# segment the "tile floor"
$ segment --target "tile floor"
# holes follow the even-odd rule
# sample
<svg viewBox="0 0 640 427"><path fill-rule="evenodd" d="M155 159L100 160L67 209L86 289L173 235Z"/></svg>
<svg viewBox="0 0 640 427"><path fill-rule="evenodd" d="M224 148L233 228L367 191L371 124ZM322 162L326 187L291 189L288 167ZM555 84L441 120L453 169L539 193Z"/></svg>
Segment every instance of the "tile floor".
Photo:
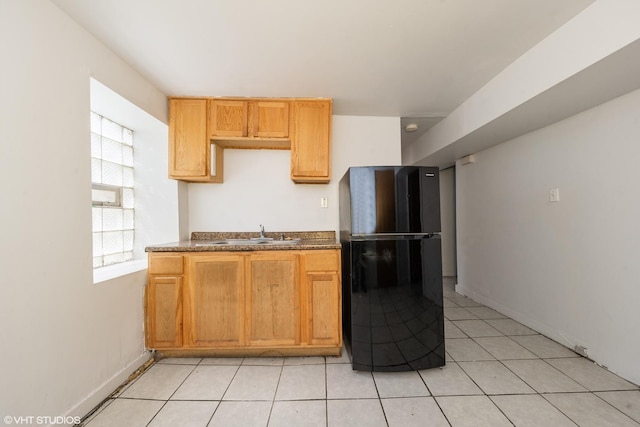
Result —
<svg viewBox="0 0 640 427"><path fill-rule="evenodd" d="M640 426L640 389L564 347L495 311L454 292L450 285L445 285L445 326L447 361L446 367L416 372L388 373L353 372L346 351L340 358L328 357L164 359L154 364L142 375L106 402L82 423L88 427L115 426L119 427L262 426L368 426L418 426L489 427L512 426Z"/></svg>

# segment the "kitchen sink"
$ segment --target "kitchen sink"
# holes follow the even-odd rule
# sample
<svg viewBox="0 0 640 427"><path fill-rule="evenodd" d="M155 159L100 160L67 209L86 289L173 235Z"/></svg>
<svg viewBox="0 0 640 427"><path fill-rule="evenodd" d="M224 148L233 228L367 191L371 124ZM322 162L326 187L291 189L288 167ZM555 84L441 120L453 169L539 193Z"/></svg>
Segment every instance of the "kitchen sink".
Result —
<svg viewBox="0 0 640 427"><path fill-rule="evenodd" d="M197 247L204 246L226 245L228 243L224 240L217 240L215 241L204 241L199 243L195 243L196 248Z"/></svg>
<svg viewBox="0 0 640 427"><path fill-rule="evenodd" d="M255 244L258 243L249 239L245 239L241 238L235 239L229 238L231 239L225 239L225 243L232 245L244 245Z"/></svg>
<svg viewBox="0 0 640 427"><path fill-rule="evenodd" d="M228 239L212 241L204 241L199 243L195 243L196 247L210 246L227 245L290 245L299 243L300 238L287 239L283 240L276 240L272 238L267 238L233 239Z"/></svg>
<svg viewBox="0 0 640 427"><path fill-rule="evenodd" d="M273 238L262 237L258 237L256 238L250 238L251 242L260 243L258 244L267 243L273 241Z"/></svg>
<svg viewBox="0 0 640 427"><path fill-rule="evenodd" d="M295 244L299 243L300 239L301 238L295 238L295 239L275 240L268 241L267 244L272 245L280 245Z"/></svg>

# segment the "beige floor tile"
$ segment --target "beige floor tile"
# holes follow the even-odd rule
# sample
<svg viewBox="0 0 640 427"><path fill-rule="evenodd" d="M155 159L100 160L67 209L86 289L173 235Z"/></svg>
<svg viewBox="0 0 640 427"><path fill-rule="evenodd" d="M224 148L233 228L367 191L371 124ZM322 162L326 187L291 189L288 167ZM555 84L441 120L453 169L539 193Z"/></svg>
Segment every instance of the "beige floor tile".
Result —
<svg viewBox="0 0 640 427"><path fill-rule="evenodd" d="M572 421L539 395L502 395L500 396L490 396L491 400L496 404L515 426L520 427L576 427Z"/></svg>
<svg viewBox="0 0 640 427"><path fill-rule="evenodd" d="M85 426L90 427L120 427L124 426L131 427L145 427L160 410L165 403L165 401L128 399L117 399L103 410Z"/></svg>
<svg viewBox="0 0 640 427"><path fill-rule="evenodd" d="M421 376L427 385L431 394L435 396L452 395L478 395L483 393L478 387L464 371L454 361L441 368L428 369L419 371Z"/></svg>
<svg viewBox="0 0 640 427"><path fill-rule="evenodd" d="M640 424L640 391L635 390L633 391L619 391L597 392L595 394Z"/></svg>
<svg viewBox="0 0 640 427"><path fill-rule="evenodd" d="M575 352L564 346L542 335L522 335L510 337L515 341L533 353L538 357L545 358L580 357Z"/></svg>
<svg viewBox="0 0 640 427"><path fill-rule="evenodd" d="M261 401L239 402L221 401L207 427L264 427L267 425L272 404L270 401Z"/></svg>
<svg viewBox="0 0 640 427"><path fill-rule="evenodd" d="M371 372L354 371L350 365L346 364L339 364L329 365L326 366L327 374L327 399L346 399L353 398L357 399L362 398L377 398L378 396Z"/></svg>
<svg viewBox="0 0 640 427"><path fill-rule="evenodd" d="M556 394L546 394L542 396L577 424L581 427L638 427L638 424L630 418L619 411L615 408L591 393L560 393Z"/></svg>
<svg viewBox="0 0 640 427"><path fill-rule="evenodd" d="M448 308L459 308L461 307L454 302L446 298L443 298L443 307Z"/></svg>
<svg viewBox="0 0 640 427"><path fill-rule="evenodd" d="M240 366L245 358L239 357L240 358L228 357L212 357L210 358L203 358L199 365L217 365L236 366Z"/></svg>
<svg viewBox="0 0 640 427"><path fill-rule="evenodd" d="M501 332L506 335L529 335L538 334L535 331L511 319L507 318L505 319L487 319L486 322Z"/></svg>
<svg viewBox="0 0 640 427"><path fill-rule="evenodd" d="M304 365L284 366L280 378L275 398L277 400L326 399L326 379L325 366L324 365Z"/></svg>
<svg viewBox="0 0 640 427"><path fill-rule="evenodd" d="M350 356L347 350L343 347L340 356L326 356L325 359L327 364L350 364L351 362Z"/></svg>
<svg viewBox="0 0 640 427"><path fill-rule="evenodd" d="M503 394L524 394L535 393L535 391L498 361L479 361L477 362L459 362L459 365L483 391L487 395Z"/></svg>
<svg viewBox="0 0 640 427"><path fill-rule="evenodd" d="M446 350L449 354L456 362L465 361L490 360L495 360L495 358L474 341L469 338L463 338L459 339L445 339L445 346Z"/></svg>
<svg viewBox="0 0 640 427"><path fill-rule="evenodd" d="M444 307L444 315L447 320L453 320L477 319L477 317L470 312L464 308L460 307Z"/></svg>
<svg viewBox="0 0 640 427"><path fill-rule="evenodd" d="M457 282L457 277L455 276L443 276L443 289L446 290L450 290L455 291L455 286Z"/></svg>
<svg viewBox="0 0 640 427"><path fill-rule="evenodd" d="M502 413L487 396L446 396L442 397L436 397L437 401L452 427L512 427L512 425Z"/></svg>
<svg viewBox="0 0 640 427"><path fill-rule="evenodd" d="M462 307L483 307L484 305L475 301L472 299L459 294L454 295L447 298L449 299L458 305Z"/></svg>
<svg viewBox="0 0 640 427"><path fill-rule="evenodd" d="M286 357L284 360L284 366L291 365L301 365L320 364L324 364L326 359L322 356L313 357L312 355L308 357Z"/></svg>
<svg viewBox="0 0 640 427"><path fill-rule="evenodd" d="M393 398L381 400L384 411L389 427L449 427L449 424L435 401L433 397L416 397L412 398L395 399Z"/></svg>
<svg viewBox="0 0 640 427"><path fill-rule="evenodd" d="M406 372L374 372L373 375L376 387L380 398L407 397L412 397L429 396L430 394L426 386L418 372L414 371Z"/></svg>
<svg viewBox="0 0 640 427"><path fill-rule="evenodd" d="M284 357L248 357L243 359L242 365L253 366L283 366L284 362Z"/></svg>
<svg viewBox="0 0 640 427"><path fill-rule="evenodd" d="M200 401L169 401L162 408L154 418L148 427L206 427L218 405L218 402Z"/></svg>
<svg viewBox="0 0 640 427"><path fill-rule="evenodd" d="M270 401L274 398L282 367L276 366L246 366L242 365L239 369L222 399L225 400L266 400Z"/></svg>
<svg viewBox="0 0 640 427"><path fill-rule="evenodd" d="M170 399L172 400L221 400L239 368L236 366L225 366L207 365L205 366L198 366L180 386Z"/></svg>
<svg viewBox="0 0 640 427"><path fill-rule="evenodd" d="M511 339L511 337L503 336L499 337L485 337L475 338L475 342L477 343L498 360L523 359L533 359L537 358L535 355Z"/></svg>
<svg viewBox="0 0 640 427"><path fill-rule="evenodd" d="M444 323L445 337L448 338L468 338L468 336L463 332L452 322L448 320L445 320Z"/></svg>
<svg viewBox="0 0 640 427"><path fill-rule="evenodd" d="M156 364L151 367L122 393L120 397L132 398L151 399L168 400L183 382L191 372L195 369L195 365Z"/></svg>
<svg viewBox="0 0 640 427"><path fill-rule="evenodd" d="M369 427L386 427L387 425L380 401L377 399L351 399L347 400L327 400L328 427L354 427L358 426Z"/></svg>
<svg viewBox="0 0 640 427"><path fill-rule="evenodd" d="M326 400L306 400L304 401L280 401L274 402L268 425L270 427L289 427L293 426L316 427L324 427L327 425L326 416Z"/></svg>
<svg viewBox="0 0 640 427"><path fill-rule="evenodd" d="M443 296L446 298L455 297L459 295L460 294L457 294L453 288L444 287L443 290Z"/></svg>
<svg viewBox="0 0 640 427"><path fill-rule="evenodd" d="M586 391L586 389L544 361L536 359L534 360L509 360L501 362L539 393L575 392Z"/></svg>
<svg viewBox="0 0 640 427"><path fill-rule="evenodd" d="M455 279L448 282L443 282L443 296L447 298L450 297L454 297L460 295L455 292Z"/></svg>
<svg viewBox="0 0 640 427"><path fill-rule="evenodd" d="M477 320L458 320L452 321L453 324L465 333L468 337L483 337L500 336L504 336L501 332L494 328L484 321L479 319Z"/></svg>
<svg viewBox="0 0 640 427"><path fill-rule="evenodd" d="M508 318L501 313L490 308L485 306L480 307L466 307L467 310L476 316L481 319L491 319Z"/></svg>
<svg viewBox="0 0 640 427"><path fill-rule="evenodd" d="M605 369L599 366L585 358L566 358L564 359L546 359L547 362L589 390L594 391L623 390L633 390L638 388L635 385L630 383Z"/></svg>

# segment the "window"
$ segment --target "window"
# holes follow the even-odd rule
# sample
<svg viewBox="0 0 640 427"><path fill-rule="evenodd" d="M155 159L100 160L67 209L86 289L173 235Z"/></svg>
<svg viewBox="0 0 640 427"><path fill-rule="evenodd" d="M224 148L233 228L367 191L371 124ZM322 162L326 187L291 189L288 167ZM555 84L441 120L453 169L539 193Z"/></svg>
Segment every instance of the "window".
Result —
<svg viewBox="0 0 640 427"><path fill-rule="evenodd" d="M134 168L133 131L92 111L91 114L91 155L92 179L93 269L133 260L134 256Z"/></svg>
<svg viewBox="0 0 640 427"><path fill-rule="evenodd" d="M126 259L124 254L131 251L124 248L125 236L131 242L131 229L135 229L133 236L133 260L109 265L105 262L105 252L102 248L104 240L101 236L93 240L100 243L99 248L95 250L96 262L101 260L104 267L93 268L93 284L99 284L145 270L147 266L146 246L179 240L180 236L179 199L182 193L186 196L187 188L168 178L167 173L168 152L167 150L168 128L166 124L97 80L90 77L90 104L86 111L91 113L94 149L93 173L102 177L102 152L103 116L108 129L111 122L115 122L125 128L122 135L126 141L132 140L136 146L132 148L131 142L124 144L123 160L134 150L133 161L128 163L127 167L133 164L135 176L135 222L122 230L122 260ZM107 188L94 186L92 193L95 198L94 218L99 217L94 222L98 227L96 233L105 231L104 227L109 225L102 216L105 211L113 213L115 204L129 210L126 217L124 211L122 218L123 226L126 221L133 222L133 194L132 187L115 189L109 184L99 184ZM158 103L152 102L147 106L152 109L157 105L159 112L167 106L160 96ZM123 181L132 179L130 169L127 176L123 175ZM116 199L120 191L120 203ZM106 134L106 139L114 139ZM102 207L98 209L98 203L102 203ZM95 135L101 135L98 139Z"/></svg>

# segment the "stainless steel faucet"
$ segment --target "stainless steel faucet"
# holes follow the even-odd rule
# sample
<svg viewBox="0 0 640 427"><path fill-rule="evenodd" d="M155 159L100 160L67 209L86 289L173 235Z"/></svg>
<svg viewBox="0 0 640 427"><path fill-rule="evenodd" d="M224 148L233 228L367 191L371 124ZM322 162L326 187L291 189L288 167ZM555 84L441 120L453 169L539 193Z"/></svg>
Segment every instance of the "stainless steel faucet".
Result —
<svg viewBox="0 0 640 427"><path fill-rule="evenodd" d="M265 238L265 232L264 227L261 223L260 225L260 238Z"/></svg>

